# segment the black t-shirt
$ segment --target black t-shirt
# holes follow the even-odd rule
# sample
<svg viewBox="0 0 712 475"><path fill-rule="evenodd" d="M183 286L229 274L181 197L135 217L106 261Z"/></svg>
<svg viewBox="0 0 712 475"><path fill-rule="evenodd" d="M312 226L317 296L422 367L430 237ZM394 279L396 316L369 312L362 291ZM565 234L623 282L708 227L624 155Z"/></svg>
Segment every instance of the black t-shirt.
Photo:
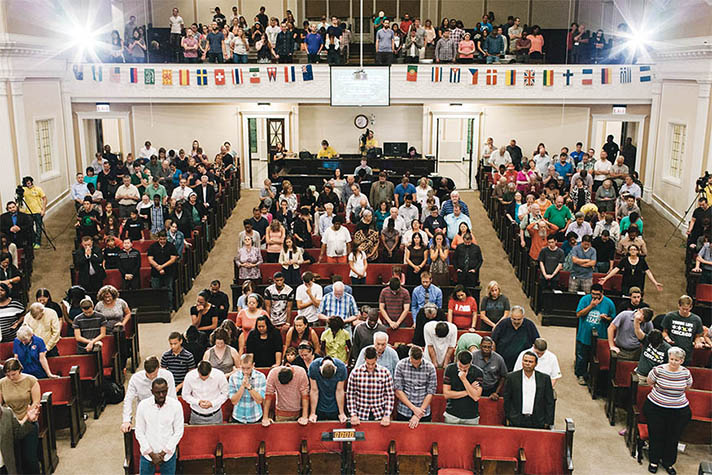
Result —
<svg viewBox="0 0 712 475"><path fill-rule="evenodd" d="M632 286L636 286L643 290L645 283L645 273L648 269L647 263L644 257L639 256L638 261L635 265L631 264L628 258L624 258L620 261L619 266L622 276L622 286L624 291L628 289Z"/></svg>
<svg viewBox="0 0 712 475"><path fill-rule="evenodd" d="M618 145L614 142L607 142L607 143L603 145L603 150L606 151L608 158L609 161L615 163L615 160L620 150Z"/></svg>
<svg viewBox="0 0 712 475"><path fill-rule="evenodd" d="M326 33L329 36L335 37L340 39L343 33L343 30L339 27L335 27L332 25L327 28Z"/></svg>
<svg viewBox="0 0 712 475"><path fill-rule="evenodd" d="M229 299L227 294L221 291L217 291L219 292L213 293L211 291L208 301L216 310L220 323L227 318L227 313L229 309ZM223 306L223 309L219 308Z"/></svg>
<svg viewBox="0 0 712 475"><path fill-rule="evenodd" d="M178 253L173 243L167 242L165 246L161 246L158 242L156 242L150 246L148 250L148 256L153 257L154 260L159 266L169 261L172 256L178 256ZM175 263L165 268L165 274L171 275L175 266ZM161 274L152 266L151 271L151 277L159 277Z"/></svg>
<svg viewBox="0 0 712 475"><path fill-rule="evenodd" d="M262 239L265 236L266 230L270 224L266 218L262 217L258 220L253 217L249 220L254 230L255 229L259 234Z"/></svg>
<svg viewBox="0 0 712 475"><path fill-rule="evenodd" d="M672 339L675 345L686 351L685 365L691 363L694 346L695 337L703 333L703 325L699 316L693 313L686 317L682 317L677 311L667 313L662 323L663 329L667 331L668 336Z"/></svg>
<svg viewBox="0 0 712 475"><path fill-rule="evenodd" d="M80 236L93 236L98 233L97 228L97 222L100 217L98 212L93 208L89 211L87 211L83 208L78 211L79 225Z"/></svg>
<svg viewBox="0 0 712 475"><path fill-rule="evenodd" d="M254 354L254 361L255 367L271 367L276 363L275 354L282 351L282 341L280 331L275 331L265 339L260 338L260 334L256 328L249 333L246 343L246 352Z"/></svg>
<svg viewBox="0 0 712 475"><path fill-rule="evenodd" d="M468 396L457 399L447 399L446 412L452 416L464 419L473 419L479 416L478 403ZM458 374L459 371L457 363L452 363L447 366L444 372L443 384L450 385L452 391L464 391L465 387ZM480 368L474 365L470 365L467 374L467 381L471 383L477 380L481 386L483 382L484 374Z"/></svg>
<svg viewBox="0 0 712 475"><path fill-rule="evenodd" d="M212 325L213 318L219 318L219 314L217 308L211 304L209 309L202 315L199 323L196 328L199 328ZM190 308L190 316L197 316L199 313L195 305ZM212 330L206 332L210 333ZM200 330L204 332L206 330Z"/></svg>
<svg viewBox="0 0 712 475"><path fill-rule="evenodd" d="M543 247L540 251L538 258L538 262L543 263L547 274L552 274L556 268L559 264L563 265L565 258L564 252L558 247L553 251L547 247Z"/></svg>
<svg viewBox="0 0 712 475"><path fill-rule="evenodd" d="M594 239L592 243L593 247L596 249L597 257L597 262L609 262L614 259L615 253L615 245L613 241L609 237L608 241L604 241L600 236Z"/></svg>
<svg viewBox="0 0 712 475"><path fill-rule="evenodd" d="M703 223L706 217L712 223L712 205L705 210L701 207L697 207L694 211L692 217L695 220L691 234L694 236L698 236L702 234L703 230Z"/></svg>
<svg viewBox="0 0 712 475"><path fill-rule="evenodd" d="M638 305L633 305L628 298L620 303L617 309L617 315L623 311L634 311L640 308L645 308L649 306L645 301L641 300Z"/></svg>
<svg viewBox="0 0 712 475"><path fill-rule="evenodd" d="M652 369L654 367L667 362L667 350L672 347L667 342L663 340L657 348L650 345L647 334L642 341L642 349L638 365L636 372L641 375L646 376Z"/></svg>
<svg viewBox="0 0 712 475"><path fill-rule="evenodd" d="M114 269L118 268L118 262L119 256L121 249L116 246L112 248L106 246L103 251L103 257L105 262L104 265L105 269Z"/></svg>
<svg viewBox="0 0 712 475"><path fill-rule="evenodd" d="M142 234L144 227L144 223L139 219L133 220L129 218L125 223L123 229L123 236L127 236L131 240L133 241L142 239L143 235Z"/></svg>
<svg viewBox="0 0 712 475"><path fill-rule="evenodd" d="M444 231L447 230L447 225L443 217L439 215L436 217L429 215L425 219L423 224L424 228L428 230L432 234L434 234L436 229L440 229Z"/></svg>

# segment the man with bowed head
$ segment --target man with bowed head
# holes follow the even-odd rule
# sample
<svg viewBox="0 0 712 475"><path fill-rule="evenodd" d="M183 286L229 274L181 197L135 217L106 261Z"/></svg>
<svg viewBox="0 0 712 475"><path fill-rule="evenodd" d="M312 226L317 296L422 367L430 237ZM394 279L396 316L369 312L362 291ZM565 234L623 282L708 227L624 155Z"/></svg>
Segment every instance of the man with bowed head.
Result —
<svg viewBox="0 0 712 475"><path fill-rule="evenodd" d="M379 420L382 426L389 426L391 421L390 416L393 411L394 401L394 391L393 380L390 372L378 363L376 349L368 346L364 351L365 364L356 367L349 375L346 398L348 411L351 416L351 425L359 425L362 420Z"/></svg>

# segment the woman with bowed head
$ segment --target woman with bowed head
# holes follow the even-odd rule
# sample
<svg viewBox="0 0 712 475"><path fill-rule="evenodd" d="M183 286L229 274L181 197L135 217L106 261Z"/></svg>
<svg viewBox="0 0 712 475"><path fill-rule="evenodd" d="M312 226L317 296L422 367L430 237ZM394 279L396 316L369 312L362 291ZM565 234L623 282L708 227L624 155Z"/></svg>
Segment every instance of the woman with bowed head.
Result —
<svg viewBox="0 0 712 475"><path fill-rule="evenodd" d="M209 362L213 368L221 370L228 379L239 367L240 361L238 351L229 345L230 340L230 336L226 330L221 327L212 332L210 339L213 346L207 349L202 359Z"/></svg>
<svg viewBox="0 0 712 475"><path fill-rule="evenodd" d="M283 353L286 353L287 348L292 347L296 349L302 341L309 341L317 354L321 353L319 342L319 338L316 332L310 325L304 316L296 316L292 327L287 331L284 344Z"/></svg>
<svg viewBox="0 0 712 475"><path fill-rule="evenodd" d="M474 298L468 295L467 291L463 285L456 285L448 303L448 314L447 318L448 322L453 323L460 329L467 329L474 333L477 322L477 304Z"/></svg>
<svg viewBox="0 0 712 475"><path fill-rule="evenodd" d="M492 330L501 319L509 317L510 309L510 303L507 297L502 295L499 283L493 280L487 285L487 292L480 302L480 320L483 324L481 329L486 330Z"/></svg>
<svg viewBox="0 0 712 475"><path fill-rule="evenodd" d="M245 345L247 336L254 328L258 318L262 316L268 316L267 312L262 307L262 300L259 295L253 293L248 296L246 300L247 307L241 310L238 314L236 320L236 325L242 332L240 339L240 346L239 350L240 354L245 354Z"/></svg>
<svg viewBox="0 0 712 475"><path fill-rule="evenodd" d="M209 335L213 330L217 328L219 318L217 309L208 301L210 297L210 291L204 288L198 295L196 299L196 304L190 308L191 321L191 325L195 327L205 335Z"/></svg>
<svg viewBox="0 0 712 475"><path fill-rule="evenodd" d="M250 236L246 236L243 240L243 245L238 251L235 262L238 267L238 278L241 280L261 280L261 275L260 266L263 262L261 253L259 247L255 244Z"/></svg>
<svg viewBox="0 0 712 475"><path fill-rule="evenodd" d="M267 316L259 316L255 324L255 327L249 334L246 339L246 353L250 353L254 355L255 366L259 368L274 367L279 365L282 359L282 340L281 333L276 329Z"/></svg>
<svg viewBox="0 0 712 475"><path fill-rule="evenodd" d="M678 347L673 347L668 350L668 363L654 367L648 374L647 381L652 388L644 404L643 411L647 420L650 447L648 472L656 473L660 463L664 467L668 474L675 474L674 465L677 459L678 445L681 434L691 418L691 411L685 391L692 386L693 381L690 371L683 365L686 355L685 351Z"/></svg>
<svg viewBox="0 0 712 475"><path fill-rule="evenodd" d="M446 245L445 240L446 240L445 235L441 232L435 232L433 239L433 247L429 250L430 266L430 272L432 277L432 281L436 286L441 287L450 285L449 270L449 250Z"/></svg>

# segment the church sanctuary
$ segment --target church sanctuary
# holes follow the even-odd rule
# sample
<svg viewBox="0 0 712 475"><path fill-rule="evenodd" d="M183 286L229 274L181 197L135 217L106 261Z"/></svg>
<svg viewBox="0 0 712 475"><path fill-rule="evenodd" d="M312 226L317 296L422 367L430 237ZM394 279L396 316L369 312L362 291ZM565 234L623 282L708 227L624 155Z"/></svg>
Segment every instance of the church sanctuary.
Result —
<svg viewBox="0 0 712 475"><path fill-rule="evenodd" d="M275 475L652 474L712 475L712 0L1 0L0 5L0 421L0 474L86 475Z"/></svg>

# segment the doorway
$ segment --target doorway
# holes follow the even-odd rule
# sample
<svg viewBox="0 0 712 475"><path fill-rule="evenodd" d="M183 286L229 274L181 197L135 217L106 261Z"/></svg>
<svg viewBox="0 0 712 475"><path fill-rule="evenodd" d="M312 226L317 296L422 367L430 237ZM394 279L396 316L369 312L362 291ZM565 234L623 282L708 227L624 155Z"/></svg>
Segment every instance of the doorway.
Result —
<svg viewBox="0 0 712 475"><path fill-rule="evenodd" d="M592 140L592 146L597 152L601 150L606 141L607 135L613 135L614 141L619 147L625 158L625 162L628 166L630 171L641 172L641 147L643 142L644 122L647 116L643 115L622 115L618 116L610 115L593 115ZM609 157L610 160L615 160L615 157ZM631 144L626 144L629 139Z"/></svg>
<svg viewBox="0 0 712 475"><path fill-rule="evenodd" d="M434 133L435 154L438 166L437 172L443 176L453 177L457 188L470 189L476 189L476 171L473 164L473 157L477 149L477 140L479 128L479 116L444 116L434 116L435 122Z"/></svg>
<svg viewBox="0 0 712 475"><path fill-rule="evenodd" d="M269 177L271 153L278 144L282 144L288 150L290 145L290 130L289 113L282 114L273 112L240 111L241 118L240 125L244 139L242 143L246 166L244 182L251 188L257 188L261 187L264 179Z"/></svg>
<svg viewBox="0 0 712 475"><path fill-rule="evenodd" d="M103 149L104 145L110 145L113 153L123 160L132 149L128 121L128 113L83 113L77 113L79 134L79 152L81 163L77 163L77 169L82 171L93 162L95 154Z"/></svg>

